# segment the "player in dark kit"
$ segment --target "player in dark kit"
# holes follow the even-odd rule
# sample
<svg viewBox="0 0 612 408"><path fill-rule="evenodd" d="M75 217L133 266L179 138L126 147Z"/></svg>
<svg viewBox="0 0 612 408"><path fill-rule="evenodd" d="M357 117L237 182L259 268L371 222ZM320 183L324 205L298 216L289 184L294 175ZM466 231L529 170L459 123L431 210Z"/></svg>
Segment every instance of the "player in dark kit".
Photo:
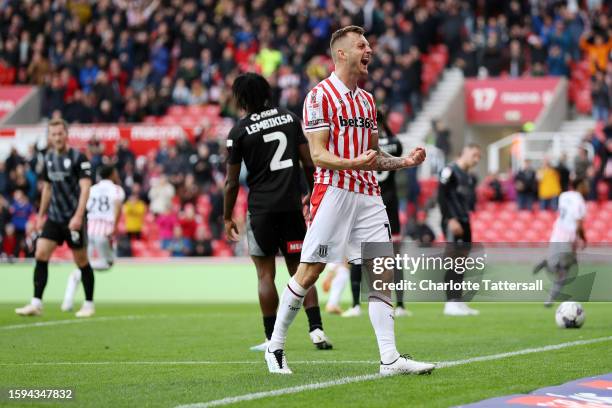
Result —
<svg viewBox="0 0 612 408"><path fill-rule="evenodd" d="M447 242L458 243L462 246L459 250L469 252L469 245L462 245L472 243L471 229L469 213L474 204L475 178L468 172L479 163L481 155L480 147L475 144L470 144L464 147L460 156L456 161L444 167L440 175L439 183L438 200L442 217L442 229ZM462 290L448 290L447 291L447 301L445 305L444 314L452 316L478 315L478 311L471 308L461 301ZM462 282L464 275L448 269L445 276L445 282Z"/></svg>
<svg viewBox="0 0 612 408"><path fill-rule="evenodd" d="M231 130L227 140L229 154L224 206L225 232L230 240L238 241L238 230L232 215L239 187L239 173L243 160L248 171L247 182L249 189L247 221L247 237L249 252L257 270L259 299L262 312L266 340L263 344L252 347L252 351L265 351L274 327L279 300L275 284L275 257L280 248L291 276L295 273L299 264L302 244L306 231L306 227L302 211L303 205L309 201L308 197L303 199L300 188L301 162L312 192L314 168L299 118L286 109L269 107L267 103L270 93L270 86L262 76L252 73L246 73L235 79L232 89L237 106L247 113ZM312 342L320 349L331 349L332 346L324 334L316 289L313 287L305 296L304 303L309 322L309 331Z"/></svg>
<svg viewBox="0 0 612 408"><path fill-rule="evenodd" d="M382 199L389 219L390 229L395 248L397 247L401 239L401 229L399 217L399 201L397 195L397 188L395 179L396 171L376 171L375 174L381 190ZM401 157L403 151L401 143L388 126L384 114L378 110L377 115L377 121L379 125L379 146L381 150L395 157ZM353 306L342 314L343 317L355 317L361 315L360 303L361 265L351 265L351 287L353 299ZM403 301L403 291L396 291L397 303L393 314L398 317L405 316L409 316L413 313L405 309ZM397 269L395 279L397 283L403 279L403 271Z"/></svg>
<svg viewBox="0 0 612 408"><path fill-rule="evenodd" d="M87 202L91 185L91 165L83 154L68 146L68 127L65 121L57 118L48 123L48 143L50 148L45 157L41 178L44 183L36 225L36 231L43 230L36 243L34 279L34 295L30 304L15 310L18 315L27 316L39 316L42 312L42 298L48 276L48 262L57 246L66 242L72 250L75 262L81 271L86 301L76 315L78 317L91 317L95 312L93 303L94 283L94 275L87 256L86 231L85 215Z"/></svg>

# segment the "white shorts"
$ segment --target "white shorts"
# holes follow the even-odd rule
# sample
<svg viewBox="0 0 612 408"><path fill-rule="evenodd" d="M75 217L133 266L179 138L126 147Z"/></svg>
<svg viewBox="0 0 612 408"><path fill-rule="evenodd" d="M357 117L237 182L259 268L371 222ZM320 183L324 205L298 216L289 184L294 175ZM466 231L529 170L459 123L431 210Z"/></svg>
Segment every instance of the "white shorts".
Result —
<svg viewBox="0 0 612 408"><path fill-rule="evenodd" d="M328 185L316 184L312 194L310 210L311 216L311 222L303 242L301 257L301 262L310 263L343 263L346 258L350 263L361 264L361 243L366 242L391 242L391 232L389 220L381 197L358 193ZM393 256L393 249L390 244L388 253L380 254L380 256Z"/></svg>

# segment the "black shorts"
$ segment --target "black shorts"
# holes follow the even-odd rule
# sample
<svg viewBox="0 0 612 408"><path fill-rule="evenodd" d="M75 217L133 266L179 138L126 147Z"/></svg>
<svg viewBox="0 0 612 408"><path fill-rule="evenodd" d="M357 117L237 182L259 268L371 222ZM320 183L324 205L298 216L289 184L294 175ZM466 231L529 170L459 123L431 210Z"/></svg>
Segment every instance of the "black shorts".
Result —
<svg viewBox="0 0 612 408"><path fill-rule="evenodd" d="M385 205L388 218L390 223L391 233L394 237L395 236L399 235L401 229L399 217L399 209L398 200L396 195L383 195L382 197Z"/></svg>
<svg viewBox="0 0 612 408"><path fill-rule="evenodd" d="M300 256L303 242L306 232L306 225L301 211L295 211L291 212L272 213L256 214L247 213L247 237L249 249L249 254L253 256L275 256L280 250L284 256Z"/></svg>
<svg viewBox="0 0 612 408"><path fill-rule="evenodd" d="M70 231L67 224L62 224L47 220L44 225L40 237L55 241L60 247L65 241L69 247L73 249L77 249L86 248L87 244L87 227L84 221L80 231Z"/></svg>

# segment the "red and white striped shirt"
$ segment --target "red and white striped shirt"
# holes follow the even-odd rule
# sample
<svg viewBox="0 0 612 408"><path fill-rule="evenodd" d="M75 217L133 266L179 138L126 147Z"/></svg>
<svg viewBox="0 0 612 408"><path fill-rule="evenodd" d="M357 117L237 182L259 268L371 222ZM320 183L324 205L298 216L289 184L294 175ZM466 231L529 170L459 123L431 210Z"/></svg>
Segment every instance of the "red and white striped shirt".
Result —
<svg viewBox="0 0 612 408"><path fill-rule="evenodd" d="M107 237L111 236L114 230L115 222L115 215L117 210L122 204L125 198L125 194L122 188L109 180L103 180L91 187L87 206L88 236L93 237Z"/></svg>
<svg viewBox="0 0 612 408"><path fill-rule="evenodd" d="M327 143L327 148L329 152L339 157L349 159L355 158L367 150L373 133L377 132L376 111L375 103L371 94L357 87L355 91L351 91L333 72L329 77L322 81L309 92L305 100L303 111L305 133L329 130L329 139ZM317 166L315 174L315 183L329 185L368 195L380 195L380 189L373 171L357 170L332 170Z"/></svg>

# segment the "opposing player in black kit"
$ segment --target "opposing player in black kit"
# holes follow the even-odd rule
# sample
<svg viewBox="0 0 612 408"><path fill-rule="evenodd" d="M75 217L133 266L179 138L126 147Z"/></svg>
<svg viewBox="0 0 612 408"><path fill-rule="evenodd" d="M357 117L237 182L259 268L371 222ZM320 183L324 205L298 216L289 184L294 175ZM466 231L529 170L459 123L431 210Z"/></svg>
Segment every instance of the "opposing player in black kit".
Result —
<svg viewBox="0 0 612 408"><path fill-rule="evenodd" d="M85 301L80 310L76 313L76 317L91 317L94 313L93 299L94 287L94 275L87 256L86 229L85 219L87 202L91 185L91 165L83 154L68 146L68 127L65 121L57 118L48 123L48 142L50 149L45 156L42 174L43 187L39 211L36 222L36 231L43 230L36 243L34 279L34 296L29 304L15 310L18 315L27 316L39 316L42 312L42 298L48 276L48 262L57 246L66 242L72 251L75 262L81 271L85 297Z"/></svg>
<svg viewBox="0 0 612 408"><path fill-rule="evenodd" d="M247 182L249 189L247 221L247 237L249 252L257 270L259 299L262 312L266 340L263 344L252 347L252 351L265 351L274 327L279 300L275 284L275 257L280 248L291 276L295 273L300 261L301 249L306 230L302 208L308 197L303 200L300 187L301 161L311 192L313 185L314 168L299 118L286 109L269 107L267 103L270 95L270 86L262 76L251 72L238 76L233 84L232 90L237 106L247 113L231 130L227 140L229 154L224 206L225 233L230 240L238 240L238 230L232 216L239 187L239 173L243 160L248 171ZM331 349L332 345L324 335L316 290L314 286L305 296L304 304L309 323L309 333L312 341L318 349Z"/></svg>
<svg viewBox="0 0 612 408"><path fill-rule="evenodd" d="M442 229L447 242L462 243L461 251L469 251L469 245L464 245L472 242L471 228L469 214L474 204L475 178L469 173L479 162L481 155L480 147L475 144L469 144L463 148L462 153L456 161L444 167L440 174L439 182L438 201L442 217ZM449 289L447 293L447 300L444 310L444 314L452 316L479 315L478 311L466 305L462 300L462 291ZM449 269L445 276L445 282L449 283L452 279L455 283L463 281L464 275Z"/></svg>
<svg viewBox="0 0 612 408"><path fill-rule="evenodd" d="M397 188L395 179L396 171L379 171L375 172L376 177L381 190L382 199L389 219L391 236L395 246L399 245L401 238L401 229L399 217L399 201L397 195ZM401 157L403 151L401 143L388 126L384 114L378 110L377 115L377 121L379 125L379 146L381 150L395 157ZM342 314L343 317L355 317L361 315L360 301L361 269L361 265L351 265L351 287L353 299L353 306ZM394 315L398 317L405 316L409 316L413 313L405 309L403 301L403 291L396 291L397 304L394 310ZM403 279L403 271L397 269L395 278L398 282Z"/></svg>

